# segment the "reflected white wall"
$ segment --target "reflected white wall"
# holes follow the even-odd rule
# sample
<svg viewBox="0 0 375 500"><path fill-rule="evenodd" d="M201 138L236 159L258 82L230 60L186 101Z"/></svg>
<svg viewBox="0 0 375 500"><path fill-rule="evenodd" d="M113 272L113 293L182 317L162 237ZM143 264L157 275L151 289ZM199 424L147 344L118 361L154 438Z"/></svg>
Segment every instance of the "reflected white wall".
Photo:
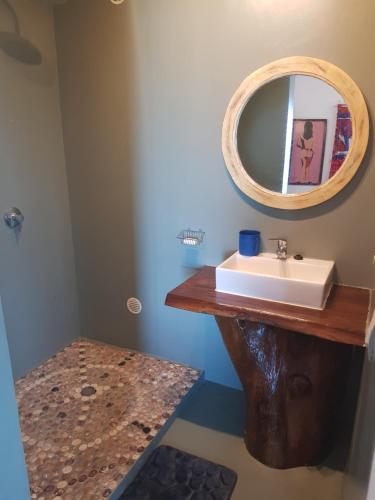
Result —
<svg viewBox="0 0 375 500"><path fill-rule="evenodd" d="M286 141L284 157L284 168L283 172L282 193L287 195L288 191L288 183L290 167L291 150L292 142L293 125L294 109L294 87L296 76L290 76L289 81L289 94L288 107L286 131Z"/></svg>
<svg viewBox="0 0 375 500"><path fill-rule="evenodd" d="M293 101L294 105L294 119L327 119L327 129L322 176L322 184L328 180L332 156L335 134L338 104L344 104L342 97L335 89L320 79L301 75L295 77ZM290 185L288 188L288 193L293 193L307 191L311 191L311 186L306 186Z"/></svg>

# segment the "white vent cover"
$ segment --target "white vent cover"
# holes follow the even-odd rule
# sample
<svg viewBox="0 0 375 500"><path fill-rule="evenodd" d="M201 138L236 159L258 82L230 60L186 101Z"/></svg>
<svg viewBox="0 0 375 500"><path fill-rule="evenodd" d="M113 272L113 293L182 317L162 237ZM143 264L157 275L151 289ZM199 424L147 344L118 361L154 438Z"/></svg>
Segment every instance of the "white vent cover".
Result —
<svg viewBox="0 0 375 500"><path fill-rule="evenodd" d="M133 314L140 314L140 313L142 309L142 304L139 299L132 297L127 300L127 307L130 313L131 312Z"/></svg>

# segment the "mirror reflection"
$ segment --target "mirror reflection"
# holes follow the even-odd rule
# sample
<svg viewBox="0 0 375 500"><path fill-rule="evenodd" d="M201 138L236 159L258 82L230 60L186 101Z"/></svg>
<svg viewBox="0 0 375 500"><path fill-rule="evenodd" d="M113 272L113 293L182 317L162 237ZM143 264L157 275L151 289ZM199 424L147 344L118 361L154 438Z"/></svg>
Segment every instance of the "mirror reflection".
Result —
<svg viewBox="0 0 375 500"><path fill-rule="evenodd" d="M288 194L308 191L328 181L340 168L345 159L350 147L352 133L350 112L341 95L331 86L318 78L301 75L294 75L276 79L260 88L251 98L246 105L239 120L237 135L237 147L242 164L249 175L259 184L268 189L279 193Z"/></svg>

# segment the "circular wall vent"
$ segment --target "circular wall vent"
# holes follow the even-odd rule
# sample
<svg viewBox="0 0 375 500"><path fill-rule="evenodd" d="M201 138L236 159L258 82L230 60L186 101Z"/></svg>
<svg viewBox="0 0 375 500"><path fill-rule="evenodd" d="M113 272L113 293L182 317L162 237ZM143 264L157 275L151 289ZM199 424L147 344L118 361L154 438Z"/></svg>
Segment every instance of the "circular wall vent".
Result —
<svg viewBox="0 0 375 500"><path fill-rule="evenodd" d="M142 309L142 305L139 299L132 297L127 300L127 307L130 313L131 312L133 314L140 314L140 313Z"/></svg>

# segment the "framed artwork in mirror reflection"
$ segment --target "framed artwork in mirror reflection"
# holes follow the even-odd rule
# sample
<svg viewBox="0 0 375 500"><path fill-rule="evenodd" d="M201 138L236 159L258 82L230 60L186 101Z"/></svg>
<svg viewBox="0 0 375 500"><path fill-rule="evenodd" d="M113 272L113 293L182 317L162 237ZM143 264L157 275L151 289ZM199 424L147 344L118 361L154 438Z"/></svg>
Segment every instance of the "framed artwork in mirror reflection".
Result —
<svg viewBox="0 0 375 500"><path fill-rule="evenodd" d="M322 180L327 127L327 119L294 119L293 123L289 175L288 185L320 185Z"/></svg>

